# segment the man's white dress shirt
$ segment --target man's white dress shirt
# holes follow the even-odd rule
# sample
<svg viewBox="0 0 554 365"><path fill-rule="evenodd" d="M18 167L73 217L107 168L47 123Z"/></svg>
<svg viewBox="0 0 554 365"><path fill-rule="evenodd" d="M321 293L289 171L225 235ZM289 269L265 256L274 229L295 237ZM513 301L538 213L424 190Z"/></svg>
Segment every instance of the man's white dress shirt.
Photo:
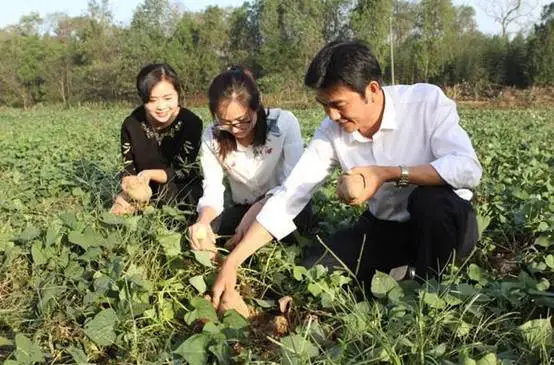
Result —
<svg viewBox="0 0 554 365"><path fill-rule="evenodd" d="M224 210L224 193L225 187L223 181L225 174L228 178L233 202L237 204L251 204L260 198L272 193L279 185L283 183L303 153L304 145L298 121L291 112L279 109L270 109L267 119L268 130L267 139L265 145L255 147L251 145L246 147L237 142L237 150L229 153L223 162L218 154L219 145L214 136L214 125L210 125L204 132L202 139L200 163L203 171L203 196L199 201L197 209L199 213L203 207L208 206L214 209L218 215Z"/></svg>
<svg viewBox="0 0 554 365"><path fill-rule="evenodd" d="M385 98L383 117L380 128L370 140L357 132L349 134L339 125L328 118L323 121L297 164L285 182L266 203L257 217L257 221L277 239L281 239L296 229L293 219L309 201L314 191L319 188L334 166L338 165L345 172L355 167L374 165L383 166L410 166L431 164L446 183L458 191L460 196L464 196L460 190L467 194L467 189L475 187L480 180L482 169L467 134L459 125L459 118L454 101L446 97L440 88L429 84L383 86ZM408 198L415 186L411 185L404 188L397 188L393 181L384 184L368 202L369 211L380 220L405 221L409 219L407 208Z"/></svg>

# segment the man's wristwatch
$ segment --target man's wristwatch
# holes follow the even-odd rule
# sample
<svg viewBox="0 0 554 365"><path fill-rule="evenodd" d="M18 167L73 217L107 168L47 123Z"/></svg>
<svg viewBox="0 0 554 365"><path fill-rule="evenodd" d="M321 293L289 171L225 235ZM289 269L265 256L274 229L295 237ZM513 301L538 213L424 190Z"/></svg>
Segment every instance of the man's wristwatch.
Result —
<svg viewBox="0 0 554 365"><path fill-rule="evenodd" d="M401 174L399 179L397 180L396 185L396 186L400 187L404 187L408 186L409 182L409 168L406 166L399 166L401 170Z"/></svg>

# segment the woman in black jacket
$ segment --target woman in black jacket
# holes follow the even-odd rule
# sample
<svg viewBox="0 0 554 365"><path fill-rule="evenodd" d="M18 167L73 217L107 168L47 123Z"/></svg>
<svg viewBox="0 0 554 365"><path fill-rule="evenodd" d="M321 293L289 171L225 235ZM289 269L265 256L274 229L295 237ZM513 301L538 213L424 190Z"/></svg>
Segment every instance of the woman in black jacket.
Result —
<svg viewBox="0 0 554 365"><path fill-rule="evenodd" d="M175 71L168 64L150 64L142 68L137 77L136 86L143 105L134 110L124 121L121 133L121 147L124 163L124 169L121 181L123 192L130 181L138 178L152 189L154 199L165 204L175 203L195 206L202 193L202 182L196 161L200 145L202 130L202 121L197 115L180 105L181 95L181 84ZM130 202L129 195L122 193L116 197L111 211L115 214L133 213L137 207Z"/></svg>

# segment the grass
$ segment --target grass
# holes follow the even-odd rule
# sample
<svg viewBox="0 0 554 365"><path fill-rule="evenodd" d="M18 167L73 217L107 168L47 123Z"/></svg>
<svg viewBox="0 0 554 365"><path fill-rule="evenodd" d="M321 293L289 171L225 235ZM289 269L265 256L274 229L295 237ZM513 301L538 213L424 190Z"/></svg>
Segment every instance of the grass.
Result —
<svg viewBox="0 0 554 365"><path fill-rule="evenodd" d="M476 194L482 238L471 258L462 265L450 266L442 282L397 283L385 274L378 274L372 284L372 299L360 291L346 273L329 273L320 266L309 270L298 266L301 248L274 243L265 247L240 270L241 291L268 323L279 311L275 300L288 294L293 297L293 310L286 316L290 324L288 334L276 333L262 322L249 326L232 312L219 318L202 298L203 291L213 282L217 269L191 253L182 235L191 213L168 207L147 210L143 215L121 219L105 213L118 186L120 125L129 110L120 107L59 109L47 107L27 111L3 109L0 118L0 338L0 359L8 363L126 363L157 364L187 361L192 364L215 363L416 364L549 364L553 355L551 310L554 306L554 251L553 116L552 110L521 110L461 109L463 124L470 134L485 170L483 180ZM352 221L362 210L341 205L335 198L332 178L313 198L321 216L320 235L323 241L333 230ZM307 140L313 133L324 114L318 109L295 110ZM194 109L207 121L209 117L207 109Z"/></svg>

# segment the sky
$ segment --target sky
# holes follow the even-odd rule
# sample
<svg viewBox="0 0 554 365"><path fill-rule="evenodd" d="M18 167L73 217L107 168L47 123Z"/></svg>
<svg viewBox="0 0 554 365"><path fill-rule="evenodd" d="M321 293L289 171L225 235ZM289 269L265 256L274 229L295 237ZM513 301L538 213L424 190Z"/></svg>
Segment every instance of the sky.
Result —
<svg viewBox="0 0 554 365"><path fill-rule="evenodd" d="M36 10L43 17L50 13L63 12L71 16L77 16L82 14L86 11L88 0L0 0L0 4L4 3L0 17L0 28L8 25L17 23L22 15L26 15ZM488 3L491 4L497 2L494 0L453 0L455 5L468 5L473 6L476 10L476 20L480 31L489 34L499 34L500 28L484 11L484 4ZM110 0L115 20L127 25L130 20L134 10L143 0ZM178 2L186 9L192 11L199 11L210 5L217 5L221 7L232 6L239 6L245 1L241 0L179 0ZM543 6L551 2L553 0L526 0L534 10L528 21L522 27L528 27L539 19L541 10ZM519 27L517 26L511 31L517 31Z"/></svg>

